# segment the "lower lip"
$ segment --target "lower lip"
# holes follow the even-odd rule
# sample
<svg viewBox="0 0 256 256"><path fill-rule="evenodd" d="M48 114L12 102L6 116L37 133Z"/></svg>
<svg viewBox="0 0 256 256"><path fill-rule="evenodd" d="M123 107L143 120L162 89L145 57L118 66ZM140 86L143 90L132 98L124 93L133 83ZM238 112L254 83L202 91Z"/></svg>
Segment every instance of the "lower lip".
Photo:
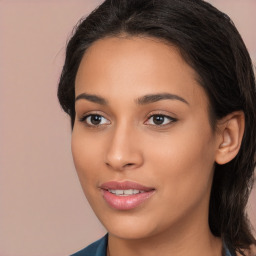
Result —
<svg viewBox="0 0 256 256"><path fill-rule="evenodd" d="M137 207L143 203L148 199L149 199L154 192L154 190L153 190L146 192L136 194L127 196L118 196L112 193L111 193L107 190L103 190L103 197L108 204L113 208L119 210L129 210L134 208Z"/></svg>

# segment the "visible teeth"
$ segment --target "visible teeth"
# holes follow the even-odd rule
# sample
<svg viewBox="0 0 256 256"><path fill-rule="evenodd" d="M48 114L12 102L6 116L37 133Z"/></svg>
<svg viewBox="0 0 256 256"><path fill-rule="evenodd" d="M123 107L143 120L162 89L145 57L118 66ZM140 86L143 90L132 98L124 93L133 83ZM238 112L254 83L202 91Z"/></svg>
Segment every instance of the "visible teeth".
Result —
<svg viewBox="0 0 256 256"><path fill-rule="evenodd" d="M112 189L108 190L109 192L119 196L125 196L132 195L140 193L143 193L144 191L137 190L135 189L119 190L110 190Z"/></svg>
<svg viewBox="0 0 256 256"><path fill-rule="evenodd" d="M116 195L120 195L124 194L124 191L122 190L116 190L115 193Z"/></svg>
<svg viewBox="0 0 256 256"><path fill-rule="evenodd" d="M139 190L136 190L130 189L128 190L124 190L124 193L122 194L129 195L135 194L139 193Z"/></svg>

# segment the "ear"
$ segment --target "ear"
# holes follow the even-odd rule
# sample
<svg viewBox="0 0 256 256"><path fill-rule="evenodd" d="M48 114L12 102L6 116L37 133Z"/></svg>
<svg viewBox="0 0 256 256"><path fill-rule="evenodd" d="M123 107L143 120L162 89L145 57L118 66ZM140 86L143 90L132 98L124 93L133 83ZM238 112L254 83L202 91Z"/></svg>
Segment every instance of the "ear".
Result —
<svg viewBox="0 0 256 256"><path fill-rule="evenodd" d="M217 143L215 159L216 163L221 164L225 164L231 161L238 153L240 149L241 144L244 132L245 122L244 112L242 111L236 111L226 116L219 121L218 120L217 129Z"/></svg>

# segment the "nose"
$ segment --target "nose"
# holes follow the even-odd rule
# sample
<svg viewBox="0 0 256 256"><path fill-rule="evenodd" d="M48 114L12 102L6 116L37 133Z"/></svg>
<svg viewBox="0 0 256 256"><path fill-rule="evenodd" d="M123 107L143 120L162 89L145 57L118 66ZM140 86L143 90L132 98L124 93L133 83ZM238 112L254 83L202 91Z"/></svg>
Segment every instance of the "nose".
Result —
<svg viewBox="0 0 256 256"><path fill-rule="evenodd" d="M144 160L143 158L142 149L141 151L142 146L140 142L140 137L138 133L133 129L127 125L123 124L113 130L111 135L109 139L109 144L107 150L106 149L105 163L108 167L118 171L121 171L129 169L135 169L143 165Z"/></svg>

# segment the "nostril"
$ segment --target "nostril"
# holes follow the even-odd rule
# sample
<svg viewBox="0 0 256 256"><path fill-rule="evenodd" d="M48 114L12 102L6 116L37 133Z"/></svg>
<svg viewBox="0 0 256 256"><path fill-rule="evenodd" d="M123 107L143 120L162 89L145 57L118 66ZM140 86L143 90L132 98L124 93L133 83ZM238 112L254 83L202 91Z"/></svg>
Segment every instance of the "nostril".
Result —
<svg viewBox="0 0 256 256"><path fill-rule="evenodd" d="M132 163L127 163L129 164L125 164L124 167L127 167L135 165Z"/></svg>

